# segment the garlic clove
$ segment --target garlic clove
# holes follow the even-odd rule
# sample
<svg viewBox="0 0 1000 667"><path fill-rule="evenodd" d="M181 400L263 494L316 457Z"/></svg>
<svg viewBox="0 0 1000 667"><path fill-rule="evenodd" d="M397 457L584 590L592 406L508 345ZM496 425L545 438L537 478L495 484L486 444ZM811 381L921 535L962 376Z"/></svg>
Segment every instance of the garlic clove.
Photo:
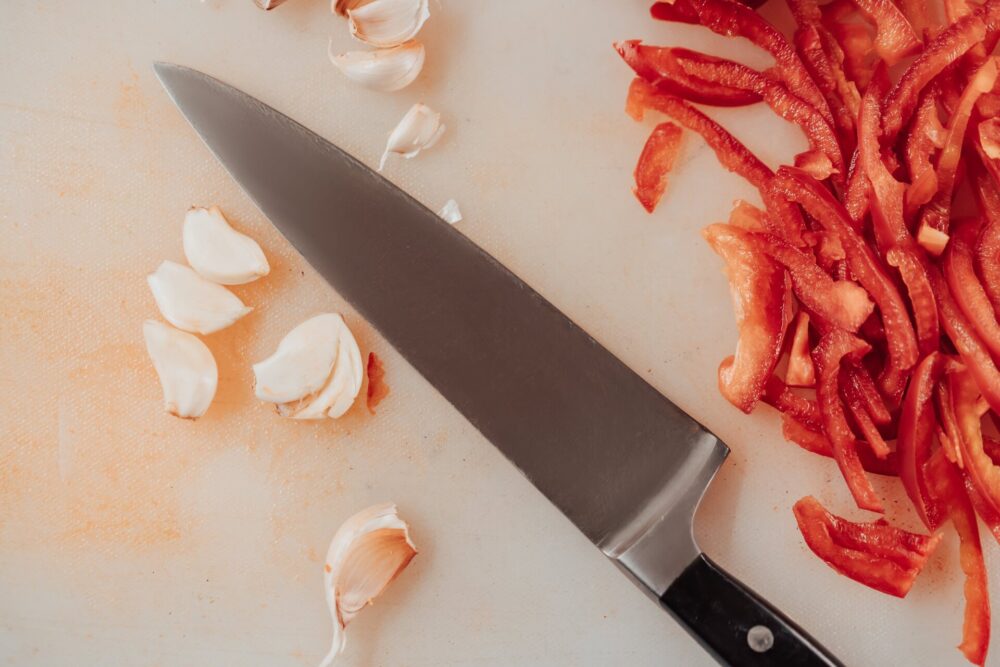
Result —
<svg viewBox="0 0 1000 667"><path fill-rule="evenodd" d="M409 537L407 524L398 516L395 504L385 503L366 508L345 521L334 535L329 547L324 568L324 580L327 600L333 623L333 639L331 649L319 667L327 667L345 647L345 628L352 619L399 575L418 552Z"/></svg>
<svg viewBox="0 0 1000 667"><path fill-rule="evenodd" d="M399 90L412 83L421 71L425 58L425 51L423 45L413 40L395 47L373 51L356 51L333 55L331 41L328 52L331 62L346 76L353 81L370 88L387 92Z"/></svg>
<svg viewBox="0 0 1000 667"><path fill-rule="evenodd" d="M453 199L449 199L440 210L438 214L440 217L450 224L455 224L461 221L463 217L457 202Z"/></svg>
<svg viewBox="0 0 1000 667"><path fill-rule="evenodd" d="M366 3L369 0L333 0L331 4L331 11L342 16L347 17L347 12Z"/></svg>
<svg viewBox="0 0 1000 667"><path fill-rule="evenodd" d="M293 403L282 404L277 407L280 415L295 419L304 420L321 419L325 417L338 418L347 412L354 402L360 391L363 378L362 357L355 338L347 326L342 320L336 359L333 370L323 388L316 394Z"/></svg>
<svg viewBox="0 0 1000 667"><path fill-rule="evenodd" d="M253 365L255 380L255 395L263 401L275 403L287 403L301 399L318 391L325 386L336 361L342 330L346 328L339 314L325 313L313 317L296 326L281 340L275 352L268 358Z"/></svg>
<svg viewBox="0 0 1000 667"><path fill-rule="evenodd" d="M428 0L374 0L346 10L351 36L371 46L383 48L397 46L415 37L429 16Z"/></svg>
<svg viewBox="0 0 1000 667"><path fill-rule="evenodd" d="M195 336L153 320L147 320L142 327L148 353L152 360L163 391L165 409L171 414L183 418L196 419L206 412L215 395L218 378L217 365L211 352L205 344Z"/></svg>
<svg viewBox="0 0 1000 667"><path fill-rule="evenodd" d="M440 121L440 114L424 104L417 103L407 112L390 134L385 150L380 160L378 171L382 171L390 153L395 153L409 159L415 157L423 150L431 147L437 142L446 128Z"/></svg>
<svg viewBox="0 0 1000 667"><path fill-rule="evenodd" d="M147 281L160 311L164 318L176 327L185 331L203 334L209 334L227 327L251 311L238 297L224 287L205 279L188 266L167 260L162 262L155 272L147 276Z"/></svg>
<svg viewBox="0 0 1000 667"><path fill-rule="evenodd" d="M238 285L248 283L268 274L270 269L263 252L256 241L232 228L218 207L209 208L191 208L186 215L183 230L183 244L185 255L191 267L204 278L223 285Z"/></svg>

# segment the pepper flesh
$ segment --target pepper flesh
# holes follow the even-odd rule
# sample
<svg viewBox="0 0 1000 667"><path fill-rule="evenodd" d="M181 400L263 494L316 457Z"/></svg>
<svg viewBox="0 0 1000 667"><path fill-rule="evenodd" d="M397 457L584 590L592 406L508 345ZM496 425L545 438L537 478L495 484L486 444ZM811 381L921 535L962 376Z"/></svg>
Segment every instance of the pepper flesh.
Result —
<svg viewBox="0 0 1000 667"><path fill-rule="evenodd" d="M872 588L897 597L905 597L928 558L940 540L940 535L926 536L908 532L881 521L870 523L854 523L829 513L815 498L808 496L795 503L793 510L800 530L806 543L813 552L839 573Z"/></svg>
<svg viewBox="0 0 1000 667"><path fill-rule="evenodd" d="M784 269L762 252L750 233L735 226L717 224L707 227L703 234L713 250L724 259L738 318L739 338L735 355L724 360L719 370L719 385L721 393L735 406L748 414L754 409L781 354L784 333L791 318L787 286Z"/></svg>
<svg viewBox="0 0 1000 667"><path fill-rule="evenodd" d="M953 230L950 241L943 255L943 271L956 302L994 358L1000 357L1000 325L997 321L996 314L984 288L975 272L974 261L974 248L979 230L978 220L968 219L958 224Z"/></svg>
<svg viewBox="0 0 1000 667"><path fill-rule="evenodd" d="M789 354L788 368L786 372L786 383L791 386L808 387L815 385L815 367L810 356L809 343L809 314L803 311L797 316L797 320Z"/></svg>
<svg viewBox="0 0 1000 667"><path fill-rule="evenodd" d="M667 176L673 167L680 148L682 129L673 123L665 122L656 126L648 138L641 153L634 172L635 185L633 192L648 213L653 213L665 191L667 184Z"/></svg>
<svg viewBox="0 0 1000 667"><path fill-rule="evenodd" d="M945 358L935 351L924 358L915 370L903 401L898 431L897 446L900 479L921 520L928 529L935 530L942 524L945 512L932 493L925 465L930 457L933 438L937 422L933 403L934 389L944 372Z"/></svg>
<svg viewBox="0 0 1000 667"><path fill-rule="evenodd" d="M922 44L915 31L905 16L891 0L852 0L858 8L876 27L875 48L879 55L888 65L892 65L905 57L913 54L920 50Z"/></svg>
<svg viewBox="0 0 1000 667"><path fill-rule="evenodd" d="M949 374L948 381L959 432L959 446L961 450L964 467L980 496L992 509L995 513L1000 513L1000 470L984 450L981 419L977 406L979 390L971 376L966 372Z"/></svg>

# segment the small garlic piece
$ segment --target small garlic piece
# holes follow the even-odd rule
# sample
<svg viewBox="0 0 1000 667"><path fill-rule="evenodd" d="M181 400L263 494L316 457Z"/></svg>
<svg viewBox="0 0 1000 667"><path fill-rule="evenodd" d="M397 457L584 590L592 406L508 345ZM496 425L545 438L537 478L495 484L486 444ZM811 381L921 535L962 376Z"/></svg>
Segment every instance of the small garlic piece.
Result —
<svg viewBox="0 0 1000 667"><path fill-rule="evenodd" d="M168 260L161 263L155 272L148 276L147 280L158 307L165 319L179 329L200 334L209 334L227 327L251 311L238 297L224 287L205 279L189 267Z"/></svg>
<svg viewBox="0 0 1000 667"><path fill-rule="evenodd" d="M385 503L366 508L345 521L334 535L329 547L324 568L325 592L333 623L333 639L331 649L319 667L328 667L344 648L346 639L345 628L352 619L399 575L418 552L410 539L407 524L398 516L395 504Z"/></svg>
<svg viewBox="0 0 1000 667"><path fill-rule="evenodd" d="M383 48L397 46L415 37L429 16L428 0L374 0L346 10L351 36L371 46Z"/></svg>
<svg viewBox="0 0 1000 667"><path fill-rule="evenodd" d="M446 126L440 123L440 114L424 104L418 103L413 105L390 134L385 150L380 160L378 171L382 171L390 153L399 154L406 158L413 158L423 150L431 147L438 141Z"/></svg>
<svg viewBox="0 0 1000 667"><path fill-rule="evenodd" d="M191 267L204 278L223 285L238 285L251 282L269 273L269 265L259 245L251 238L232 228L219 208L213 205L211 208L191 208L186 215L183 228L183 244L185 255Z"/></svg>
<svg viewBox="0 0 1000 667"><path fill-rule="evenodd" d="M147 320L142 327L148 353L152 360L163 390L165 408L169 413L182 418L196 419L206 412L216 392L218 376L216 363L212 354L206 345L195 336L153 320Z"/></svg>
<svg viewBox="0 0 1000 667"><path fill-rule="evenodd" d="M333 55L331 40L328 52L331 62L348 78L369 88L387 92L399 90L412 83L421 71L425 58L425 51L423 45L413 40L392 48L369 51L356 51Z"/></svg>
<svg viewBox="0 0 1000 667"><path fill-rule="evenodd" d="M360 391L363 380L363 370L361 352L353 335L342 320L337 345L337 354L333 369L326 383L319 392L292 403L283 403L278 406L279 414L295 419L304 420L321 419L325 417L338 418L345 414L352 405Z"/></svg>
<svg viewBox="0 0 1000 667"><path fill-rule="evenodd" d="M453 199L449 199L440 210L438 214L440 217L450 224L455 224L461 221L463 218L457 202Z"/></svg>

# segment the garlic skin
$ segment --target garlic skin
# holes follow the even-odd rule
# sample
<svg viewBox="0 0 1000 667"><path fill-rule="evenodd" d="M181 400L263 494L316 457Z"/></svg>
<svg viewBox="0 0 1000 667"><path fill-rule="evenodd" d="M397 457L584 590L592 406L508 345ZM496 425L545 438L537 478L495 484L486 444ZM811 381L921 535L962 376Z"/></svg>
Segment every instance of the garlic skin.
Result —
<svg viewBox="0 0 1000 667"><path fill-rule="evenodd" d="M209 334L227 327L251 311L238 297L224 287L202 277L190 267L167 260L162 262L155 272L147 276L147 281L163 317L177 328L194 333Z"/></svg>
<svg viewBox="0 0 1000 667"><path fill-rule="evenodd" d="M463 217L457 202L453 199L449 199L442 207L439 212L438 215L448 223L453 225L461 221Z"/></svg>
<svg viewBox="0 0 1000 667"><path fill-rule="evenodd" d="M146 320L143 325L143 332L148 353L152 360L163 391L164 405L167 412L181 418L196 419L206 412L216 393L218 378L217 365L211 352L205 344L195 336L154 320Z"/></svg>
<svg viewBox="0 0 1000 667"><path fill-rule="evenodd" d="M278 411L280 415L300 420L313 420L327 417L335 419L340 417L350 409L359 393L363 382L363 370L361 353L358 344L346 324L341 319L341 326L337 343L337 354L333 369L322 389L316 394L307 396L297 402L278 404Z"/></svg>
<svg viewBox="0 0 1000 667"><path fill-rule="evenodd" d="M428 0L374 0L346 10L351 34L355 39L374 47L384 48L397 46L415 37L429 16Z"/></svg>
<svg viewBox="0 0 1000 667"><path fill-rule="evenodd" d="M400 90L416 79L422 69L425 58L425 49L421 43L410 41L395 47L373 51L355 51L335 55L332 50L332 39L328 51L331 62L346 76L353 81L372 89L388 92Z"/></svg>
<svg viewBox="0 0 1000 667"><path fill-rule="evenodd" d="M408 159L415 157L423 150L430 148L439 140L445 129L445 125L440 123L440 114L424 104L417 103L407 112L390 134L385 150L380 160L378 171L382 171L390 153L399 154Z"/></svg>
<svg viewBox="0 0 1000 667"><path fill-rule="evenodd" d="M329 547L324 568L324 581L327 601L333 622L333 637L331 649L319 667L328 667L344 648L346 639L345 628L352 619L399 575L417 553L409 535L407 524L398 515L395 503L383 503L366 508L345 521L334 535Z"/></svg>
<svg viewBox="0 0 1000 667"><path fill-rule="evenodd" d="M237 285L249 283L269 273L269 265L259 245L251 238L232 228L219 208L213 205L209 208L191 208L186 214L182 232L184 252L190 266L199 274L210 281L224 285Z"/></svg>

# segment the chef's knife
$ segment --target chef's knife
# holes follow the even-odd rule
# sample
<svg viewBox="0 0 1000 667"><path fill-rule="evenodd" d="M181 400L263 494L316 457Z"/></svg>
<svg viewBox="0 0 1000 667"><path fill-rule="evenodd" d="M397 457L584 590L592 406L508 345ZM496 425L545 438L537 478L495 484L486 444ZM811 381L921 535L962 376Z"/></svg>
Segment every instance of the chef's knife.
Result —
<svg viewBox="0 0 1000 667"><path fill-rule="evenodd" d="M301 125L241 91L189 68L159 62L154 69L168 93L216 157L294 247L425 377L615 563L674 616L724 665L840 665L827 650L772 606L700 552L692 533L694 509L728 452L728 447L659 393L505 267L431 211L354 158Z"/></svg>

